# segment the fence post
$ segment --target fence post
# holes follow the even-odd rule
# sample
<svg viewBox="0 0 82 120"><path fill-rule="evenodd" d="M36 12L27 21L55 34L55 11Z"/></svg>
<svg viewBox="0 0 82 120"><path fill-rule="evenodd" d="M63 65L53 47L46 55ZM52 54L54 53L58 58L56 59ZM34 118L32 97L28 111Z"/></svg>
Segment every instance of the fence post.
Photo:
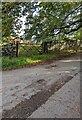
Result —
<svg viewBox="0 0 82 120"><path fill-rule="evenodd" d="M19 44L17 40L16 45L16 57L18 57L18 46Z"/></svg>

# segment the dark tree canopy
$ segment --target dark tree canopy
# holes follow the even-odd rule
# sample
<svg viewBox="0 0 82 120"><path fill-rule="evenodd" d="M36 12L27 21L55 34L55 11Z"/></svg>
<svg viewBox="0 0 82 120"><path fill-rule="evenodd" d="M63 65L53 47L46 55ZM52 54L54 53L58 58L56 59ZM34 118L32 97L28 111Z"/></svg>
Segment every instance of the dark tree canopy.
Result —
<svg viewBox="0 0 82 120"><path fill-rule="evenodd" d="M82 26L82 20L81 16L82 16L81 12L82 6L81 7L81 2L27 2L23 2L13 3L5 2L3 3L2 4L2 28L3 36L7 36L14 33L12 32L15 32L14 29L19 30L21 28L22 24L20 20L21 15L22 16L26 16L25 27L26 25L25 33L26 37L30 39L33 35L38 40L42 40L46 38L46 39L55 38L53 37L59 34L63 36L64 35L75 33L77 30L79 33Z"/></svg>

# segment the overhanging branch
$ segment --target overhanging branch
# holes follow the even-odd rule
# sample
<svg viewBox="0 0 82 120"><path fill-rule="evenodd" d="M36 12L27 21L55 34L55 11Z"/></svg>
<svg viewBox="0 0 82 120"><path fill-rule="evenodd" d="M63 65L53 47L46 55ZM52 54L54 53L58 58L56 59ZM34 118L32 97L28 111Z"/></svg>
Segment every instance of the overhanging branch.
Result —
<svg viewBox="0 0 82 120"><path fill-rule="evenodd" d="M69 28L71 26L76 24L77 23L81 23L82 21L82 19L78 19L80 20L77 20L69 24L70 25L63 26L59 28L54 28L56 29L60 29Z"/></svg>
<svg viewBox="0 0 82 120"><path fill-rule="evenodd" d="M65 16L65 17L62 21L61 26L63 24L63 20L64 22L69 16L69 15L73 13L81 7L82 7L81 4L79 6L74 9L74 10L67 14L67 16Z"/></svg>
<svg viewBox="0 0 82 120"><path fill-rule="evenodd" d="M68 32L65 34L70 34L68 33L74 32L78 30L82 27L82 24L77 27L78 28L72 29Z"/></svg>

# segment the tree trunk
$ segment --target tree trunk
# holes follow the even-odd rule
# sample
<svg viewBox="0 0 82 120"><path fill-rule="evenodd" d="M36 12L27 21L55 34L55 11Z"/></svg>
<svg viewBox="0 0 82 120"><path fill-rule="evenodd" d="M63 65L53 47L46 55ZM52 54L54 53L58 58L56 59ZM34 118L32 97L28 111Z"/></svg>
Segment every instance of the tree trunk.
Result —
<svg viewBox="0 0 82 120"><path fill-rule="evenodd" d="M42 49L43 53L48 53L48 46L47 42L43 42L42 45Z"/></svg>

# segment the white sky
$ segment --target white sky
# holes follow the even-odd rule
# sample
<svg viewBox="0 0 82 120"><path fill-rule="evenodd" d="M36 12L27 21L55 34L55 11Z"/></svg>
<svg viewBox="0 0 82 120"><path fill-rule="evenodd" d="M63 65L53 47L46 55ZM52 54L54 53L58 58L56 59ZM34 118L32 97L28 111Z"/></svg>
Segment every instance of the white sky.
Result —
<svg viewBox="0 0 82 120"><path fill-rule="evenodd" d="M26 18L26 16L24 16L19 19L22 20L23 24L22 25L20 36L22 36L24 33L25 25L24 25Z"/></svg>
<svg viewBox="0 0 82 120"><path fill-rule="evenodd" d="M21 33L18 35L21 36L24 34L25 25L24 25L26 20L26 16L23 16L19 19L22 20L23 24L22 25L21 31L20 29ZM33 13L33 17L34 16L39 13L37 13L38 11L38 9L37 11Z"/></svg>

